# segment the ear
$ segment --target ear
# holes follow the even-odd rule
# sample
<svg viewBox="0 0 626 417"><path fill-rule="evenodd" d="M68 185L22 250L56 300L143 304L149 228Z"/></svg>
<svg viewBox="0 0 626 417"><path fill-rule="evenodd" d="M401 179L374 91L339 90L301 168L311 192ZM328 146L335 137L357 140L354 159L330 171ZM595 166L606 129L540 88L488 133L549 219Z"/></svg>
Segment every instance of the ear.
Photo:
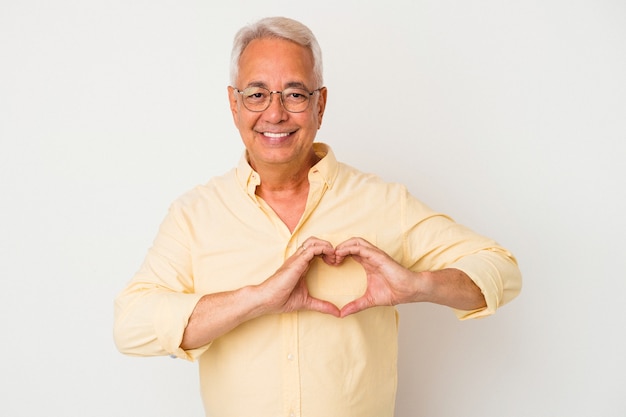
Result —
<svg viewBox="0 0 626 417"><path fill-rule="evenodd" d="M323 117L326 105L327 97L327 89L326 87L322 87L319 92L319 95L317 103L318 109L318 129L322 128L321 127Z"/></svg>
<svg viewBox="0 0 626 417"><path fill-rule="evenodd" d="M233 120L236 126L238 125L238 116L237 118L238 112L238 94L233 87L229 86L227 88L228 92L228 96L229 104L232 116L233 116Z"/></svg>

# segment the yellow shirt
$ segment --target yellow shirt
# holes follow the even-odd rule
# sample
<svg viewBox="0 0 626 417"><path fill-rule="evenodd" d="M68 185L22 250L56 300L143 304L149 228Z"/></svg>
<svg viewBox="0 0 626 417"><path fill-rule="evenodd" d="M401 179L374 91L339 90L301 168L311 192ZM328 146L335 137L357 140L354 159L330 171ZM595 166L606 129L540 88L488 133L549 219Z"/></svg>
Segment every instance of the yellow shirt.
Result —
<svg viewBox="0 0 626 417"><path fill-rule="evenodd" d="M179 347L188 318L202 294L231 290L265 281L310 235L327 240L335 245L353 236L363 237L386 252L402 265L416 271L453 267L465 271L482 290L488 306L480 311L456 311L459 318L483 317L518 295L521 285L520 272L512 255L493 241L477 234L428 208L410 195L403 185L385 183L376 176L362 173L337 161L329 146L316 142L315 151L324 158L309 172L310 190L304 215L292 234L266 203L254 193L261 180L243 156L237 168L192 190L173 203L141 268L115 302L115 340L120 351L130 355L171 355L199 362L202 397L208 417L330 417L393 417L397 375L397 310L393 307L376 307L342 319L307 311L263 316L245 323L207 345L191 351L183 351ZM359 264L349 259L339 267L331 267L315 259L306 277L311 295L333 302L340 307L361 295L365 288L365 276Z"/></svg>

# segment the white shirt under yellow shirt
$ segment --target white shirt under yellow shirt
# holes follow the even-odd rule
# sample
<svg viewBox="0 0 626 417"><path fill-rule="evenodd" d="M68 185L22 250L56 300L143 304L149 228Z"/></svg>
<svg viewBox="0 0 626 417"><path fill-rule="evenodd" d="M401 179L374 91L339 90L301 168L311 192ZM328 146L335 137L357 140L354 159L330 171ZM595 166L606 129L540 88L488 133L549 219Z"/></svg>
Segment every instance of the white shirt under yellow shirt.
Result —
<svg viewBox="0 0 626 417"><path fill-rule="evenodd" d="M269 206L254 193L261 180L243 156L237 168L192 190L173 203L141 268L115 302L115 340L121 352L137 356L168 355L198 361L202 396L207 415L213 417L393 417L397 376L397 310L393 307L372 308L342 319L307 311L263 316L245 323L207 345L191 351L184 351L179 347L186 324L197 302L204 294L231 290L263 282L311 235L335 244L356 236L364 238L383 250L401 264L415 271L457 268L469 275L483 292L488 306L480 311L454 311L460 319L487 316L517 295L521 287L521 275L512 255L492 240L479 235L427 207L409 194L403 185L386 183L374 175L365 174L337 161L328 145L315 143L315 150L322 159L309 172L310 190L304 214L292 234ZM349 259L337 268L315 259L308 273L307 284L313 296L331 301L340 307L361 295L365 288L365 276L359 264Z"/></svg>

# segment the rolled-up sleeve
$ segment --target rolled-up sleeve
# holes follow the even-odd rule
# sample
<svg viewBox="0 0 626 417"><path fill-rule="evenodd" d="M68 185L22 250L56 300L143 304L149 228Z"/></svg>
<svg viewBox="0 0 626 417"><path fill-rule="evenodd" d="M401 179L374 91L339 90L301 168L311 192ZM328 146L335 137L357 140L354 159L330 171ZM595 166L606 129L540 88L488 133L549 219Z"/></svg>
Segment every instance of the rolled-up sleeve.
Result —
<svg viewBox="0 0 626 417"><path fill-rule="evenodd" d="M405 209L402 217L405 221L406 241L404 257L408 268L415 271L436 270L447 268L454 268L465 272L481 290L486 302L486 307L472 311L453 310L459 319L479 318L494 314L496 310L516 297L521 292L522 280L521 273L515 258L510 252L495 241L479 234L456 222L448 216L435 212L408 194L403 202Z"/></svg>
<svg viewBox="0 0 626 417"><path fill-rule="evenodd" d="M459 319L481 318L495 313L497 309L514 299L521 291L522 278L516 260L511 253L499 248L491 248L462 258L449 266L458 269L467 274L480 289L486 301L486 307L475 311L453 310Z"/></svg>
<svg viewBox="0 0 626 417"><path fill-rule="evenodd" d="M180 211L173 205L160 227L158 234L141 267L122 292L116 297L114 307L114 340L117 347L122 353L134 356L150 356L169 355L193 361L207 349L209 345L186 352L179 347L190 316L202 295L194 292L188 232L189 225Z"/></svg>

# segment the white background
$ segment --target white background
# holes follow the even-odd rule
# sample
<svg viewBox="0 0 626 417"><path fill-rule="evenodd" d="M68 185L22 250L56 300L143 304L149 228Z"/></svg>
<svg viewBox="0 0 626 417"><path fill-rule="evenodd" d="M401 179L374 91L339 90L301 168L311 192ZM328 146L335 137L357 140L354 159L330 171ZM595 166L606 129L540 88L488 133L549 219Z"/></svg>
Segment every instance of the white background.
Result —
<svg viewBox="0 0 626 417"><path fill-rule="evenodd" d="M525 278L522 295L488 319L459 323L446 308L429 305L402 306L397 417L623 417L626 413L625 271L626 93L626 3L620 0L537 0L517 1L413 0L370 3L353 1L228 1L219 6L210 1L0 0L0 267L1 373L0 416L54 416L73 417L202 416L195 364L167 358L130 358L117 353L112 340L113 300L139 266L171 201L188 189L233 167L243 149L228 110L226 91L231 40L239 26L266 15L286 15L303 21L316 33L323 50L329 101L319 140L331 144L339 159L391 181L404 182L419 199L510 248L518 258Z"/></svg>

